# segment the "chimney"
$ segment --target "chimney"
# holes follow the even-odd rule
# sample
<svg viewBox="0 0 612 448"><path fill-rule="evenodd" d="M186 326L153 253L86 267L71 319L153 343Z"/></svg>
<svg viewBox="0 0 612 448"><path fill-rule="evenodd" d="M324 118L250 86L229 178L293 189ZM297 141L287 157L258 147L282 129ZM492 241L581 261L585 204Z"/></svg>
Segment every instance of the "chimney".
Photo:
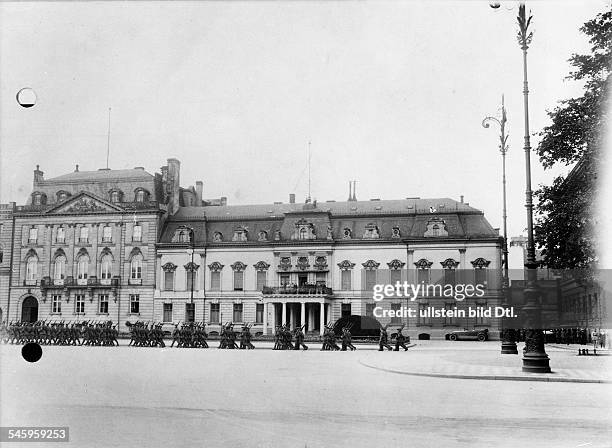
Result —
<svg viewBox="0 0 612 448"><path fill-rule="evenodd" d="M79 172L79 166L77 163L75 167L75 172Z"/></svg>
<svg viewBox="0 0 612 448"><path fill-rule="evenodd" d="M201 181L196 181L196 206L200 207L201 205L202 207L203 186L203 182Z"/></svg>
<svg viewBox="0 0 612 448"><path fill-rule="evenodd" d="M295 202L295 193L294 195L293 193L289 195L289 202L290 204L294 204Z"/></svg>
<svg viewBox="0 0 612 448"><path fill-rule="evenodd" d="M463 203L464 203L464 195L461 195L460 198L460 202Z"/></svg>
<svg viewBox="0 0 612 448"><path fill-rule="evenodd" d="M352 201L357 201L356 194L356 181L353 181L353 192Z"/></svg>
<svg viewBox="0 0 612 448"><path fill-rule="evenodd" d="M219 199L221 199L221 204L222 206L226 206L227 204L227 197L223 197L223 196Z"/></svg>
<svg viewBox="0 0 612 448"><path fill-rule="evenodd" d="M36 170L34 170L34 183L35 185L40 182L44 181L44 172L39 169L39 165L36 165Z"/></svg>
<svg viewBox="0 0 612 448"><path fill-rule="evenodd" d="M349 181L349 193L347 201L352 201L352 181Z"/></svg>
<svg viewBox="0 0 612 448"><path fill-rule="evenodd" d="M167 188L168 194L168 207L169 215L174 215L178 211L180 204L180 199L179 195L180 191L180 161L175 158L167 158L168 174Z"/></svg>

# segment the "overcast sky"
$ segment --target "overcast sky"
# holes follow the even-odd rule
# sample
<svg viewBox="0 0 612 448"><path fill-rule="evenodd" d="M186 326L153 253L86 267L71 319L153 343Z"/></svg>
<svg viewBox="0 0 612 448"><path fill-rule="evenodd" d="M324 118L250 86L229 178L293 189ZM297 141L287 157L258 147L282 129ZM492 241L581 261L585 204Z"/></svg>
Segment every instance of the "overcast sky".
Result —
<svg viewBox="0 0 612 448"><path fill-rule="evenodd" d="M483 117L499 113L501 94L505 93L510 130L508 165L509 235L519 235L525 227L522 83L522 53L516 41L517 2L509 2L494 10L484 1L320 2L218 2L154 2L0 3L0 96L1 202L24 203L32 188L32 171L38 163L47 178L73 171L77 162L82 170L95 170L106 165L108 107L112 107L110 167L116 169L143 166L153 174L171 156L182 161L181 183L184 187L203 179L206 197L227 196L230 205L286 201L293 191L302 202L307 194L308 179L306 167L308 142L312 142L312 196L320 200L347 200L349 179L357 180L357 199L396 199L411 196L464 198L482 211L494 227L501 227L501 157L497 150L498 130L481 127ZM567 60L572 53L588 52L589 44L578 28L605 8L609 0L527 2L533 13L534 38L529 51L530 117L533 134L548 123L546 112L560 100L580 93L581 85L564 79L570 70ZM30 109L20 108L15 99L16 91L27 86L37 91L38 103ZM544 173L535 154L532 158L534 189L540 182L549 182L559 170Z"/></svg>

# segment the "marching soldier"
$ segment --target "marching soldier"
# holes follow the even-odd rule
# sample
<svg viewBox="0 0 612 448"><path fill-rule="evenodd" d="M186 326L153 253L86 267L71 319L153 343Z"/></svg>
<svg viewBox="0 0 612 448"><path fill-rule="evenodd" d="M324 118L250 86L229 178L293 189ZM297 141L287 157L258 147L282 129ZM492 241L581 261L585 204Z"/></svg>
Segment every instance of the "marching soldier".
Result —
<svg viewBox="0 0 612 448"><path fill-rule="evenodd" d="M396 337L395 351L399 351L399 347L403 347L405 351L409 350L405 343L406 339L407 338L403 335L402 331L405 325L403 323L402 326L398 329Z"/></svg>
<svg viewBox="0 0 612 448"><path fill-rule="evenodd" d="M304 326L300 326L302 327L296 327L294 330L294 335L295 339L294 350L299 350L301 346L305 351L309 348L305 345L304 340L305 336L303 330Z"/></svg>
<svg viewBox="0 0 612 448"><path fill-rule="evenodd" d="M240 334L240 349L253 349L255 348L251 341L250 324L247 324L243 325L242 330Z"/></svg>
<svg viewBox="0 0 612 448"><path fill-rule="evenodd" d="M348 348L352 351L357 349L356 348L352 343L352 336L350 332L350 328L351 329L353 324L351 323L346 325L346 326L342 328L342 346L341 351L346 351L348 346Z"/></svg>
<svg viewBox="0 0 612 448"><path fill-rule="evenodd" d="M382 324L380 328L379 345L379 350L377 351L384 351L385 346L389 351L393 351L392 347L388 344L388 339L387 326L389 325L382 326Z"/></svg>

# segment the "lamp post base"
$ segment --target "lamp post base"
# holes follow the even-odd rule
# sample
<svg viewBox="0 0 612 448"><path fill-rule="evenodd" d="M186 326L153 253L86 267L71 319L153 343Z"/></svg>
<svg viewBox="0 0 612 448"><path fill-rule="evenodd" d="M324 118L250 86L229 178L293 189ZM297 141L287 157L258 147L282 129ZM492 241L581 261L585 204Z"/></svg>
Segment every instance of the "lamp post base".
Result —
<svg viewBox="0 0 612 448"><path fill-rule="evenodd" d="M549 364L549 359L548 355L544 352L531 352L529 353L524 353L523 358L523 364L522 371L530 373L552 373Z"/></svg>
<svg viewBox="0 0 612 448"><path fill-rule="evenodd" d="M501 354L518 354L518 351L517 346L515 342L504 341L501 345Z"/></svg>

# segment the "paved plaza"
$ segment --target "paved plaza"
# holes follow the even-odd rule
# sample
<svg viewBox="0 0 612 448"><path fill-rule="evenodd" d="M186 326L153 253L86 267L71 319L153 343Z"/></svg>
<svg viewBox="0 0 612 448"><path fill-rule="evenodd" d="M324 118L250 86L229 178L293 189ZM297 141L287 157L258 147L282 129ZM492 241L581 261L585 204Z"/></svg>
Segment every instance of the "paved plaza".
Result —
<svg viewBox="0 0 612 448"><path fill-rule="evenodd" d="M520 356L499 356L499 343L420 341L407 352L378 352L375 346L358 346L357 352L321 352L314 343L307 352L274 351L261 342L254 351L205 349L131 348L123 340L121 347L45 347L42 359L31 365L21 358L19 346L0 346L1 426L70 426L70 446L222 447L438 447L442 446L477 447L611 447L612 385L604 382L568 382L572 380L609 381L611 356L578 357L571 347L548 347L554 378L565 378L565 382L501 380L482 379L495 373L522 378ZM441 374L465 376L460 378L429 376Z"/></svg>

